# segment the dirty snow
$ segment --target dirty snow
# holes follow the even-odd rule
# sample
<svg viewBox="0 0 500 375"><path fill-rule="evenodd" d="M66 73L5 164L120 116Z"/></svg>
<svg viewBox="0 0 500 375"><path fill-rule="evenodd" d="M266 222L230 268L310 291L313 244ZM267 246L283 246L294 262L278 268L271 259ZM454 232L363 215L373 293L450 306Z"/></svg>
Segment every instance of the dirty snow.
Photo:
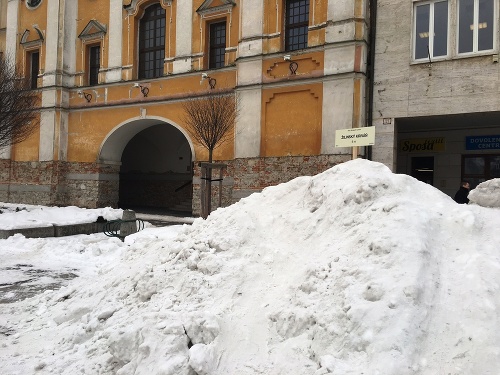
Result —
<svg viewBox="0 0 500 375"><path fill-rule="evenodd" d="M405 175L392 174L384 165L359 159L339 165L315 177L302 177L254 194L229 207L214 211L207 220L196 219L193 224L148 229L120 241L100 234L53 239L27 239L19 235L0 241L2 283L16 277L7 268L22 264L45 269L70 270L79 276L63 283L63 287L0 305L0 358L3 374L230 375L313 375L498 374L500 355L499 309L500 305L500 209L458 204L438 190Z"/></svg>

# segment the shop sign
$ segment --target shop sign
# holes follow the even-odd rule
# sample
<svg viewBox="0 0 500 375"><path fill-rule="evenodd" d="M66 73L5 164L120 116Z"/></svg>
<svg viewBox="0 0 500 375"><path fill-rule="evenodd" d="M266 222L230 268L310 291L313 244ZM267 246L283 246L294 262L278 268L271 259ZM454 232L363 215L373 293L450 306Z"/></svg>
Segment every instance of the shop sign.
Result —
<svg viewBox="0 0 500 375"><path fill-rule="evenodd" d="M343 129L337 130L335 134L335 147L348 147L363 146L374 145L375 139L375 126L369 127L353 128Z"/></svg>
<svg viewBox="0 0 500 375"><path fill-rule="evenodd" d="M445 138L441 137L436 138L419 138L403 140L400 143L400 151L409 153L416 152L436 152L445 150Z"/></svg>
<svg viewBox="0 0 500 375"><path fill-rule="evenodd" d="M491 135L487 136L466 136L466 150L487 150L500 149L500 135Z"/></svg>

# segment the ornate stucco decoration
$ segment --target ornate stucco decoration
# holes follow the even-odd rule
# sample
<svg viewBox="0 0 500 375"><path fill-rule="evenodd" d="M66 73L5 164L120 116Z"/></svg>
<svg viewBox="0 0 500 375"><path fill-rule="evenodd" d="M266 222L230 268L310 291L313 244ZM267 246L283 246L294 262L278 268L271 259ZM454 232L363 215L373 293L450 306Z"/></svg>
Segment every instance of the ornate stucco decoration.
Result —
<svg viewBox="0 0 500 375"><path fill-rule="evenodd" d="M86 40L99 38L103 38L107 31L107 29L106 25L102 24L96 20L91 20L85 27L82 31L78 37L82 40L84 41Z"/></svg>
<svg viewBox="0 0 500 375"><path fill-rule="evenodd" d="M141 7L142 4L150 2L150 0L123 0L123 8L127 11L129 16L133 16L137 15L138 12ZM157 2L160 2L163 7L171 6L172 4L172 0L161 0Z"/></svg>
<svg viewBox="0 0 500 375"><path fill-rule="evenodd" d="M236 6L236 2L232 0L205 0L202 4L196 11L199 15L204 15L221 12L231 12L232 8Z"/></svg>
<svg viewBox="0 0 500 375"><path fill-rule="evenodd" d="M22 34L20 44L25 48L30 48L35 46L39 46L44 42L44 38L43 31L39 29L38 25L33 25L33 29L36 31L35 38L30 40L29 39L30 34L30 30L26 29Z"/></svg>

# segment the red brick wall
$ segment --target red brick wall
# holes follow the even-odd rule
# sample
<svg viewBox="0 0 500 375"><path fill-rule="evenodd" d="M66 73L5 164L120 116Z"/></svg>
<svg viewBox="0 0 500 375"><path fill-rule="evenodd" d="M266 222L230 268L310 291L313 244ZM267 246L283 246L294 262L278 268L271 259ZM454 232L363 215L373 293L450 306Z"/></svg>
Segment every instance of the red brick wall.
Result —
<svg viewBox="0 0 500 375"><path fill-rule="evenodd" d="M119 165L103 165L95 163L43 162L11 162L7 160L0 160L0 201L4 202L63 206L72 205L89 208L105 207L106 206L117 207L119 200ZM348 160L348 156L328 155L308 156L249 158L223 161L227 166L223 173L222 198L222 207L227 206L252 193L260 191L265 187L289 181L300 176L317 174L335 165ZM181 184L177 182L167 186L163 184L150 186L146 198L136 202L142 205L146 202L154 207L167 207L177 201L190 198L191 188L185 189L174 197L173 191ZM200 191L200 167L196 162L192 190L194 216L199 216L201 212ZM219 182L212 182L212 208L217 209L219 197ZM213 178L219 178L218 172L215 172Z"/></svg>
<svg viewBox="0 0 500 375"><path fill-rule="evenodd" d="M317 156L298 156L236 159L231 161L222 161L229 166L225 171L224 175L225 183L223 186L223 195L222 206L224 207L236 202L243 197L247 196L253 192L259 192L265 187L287 182L297 177L307 175L312 176L322 172L338 164L349 160L349 156L335 155L321 155ZM195 165L195 183L193 186L193 215L199 216L201 212L199 179L200 175L200 167ZM218 203L219 186L218 182L214 182L212 186L212 208L215 209ZM218 175L213 177L218 179Z"/></svg>

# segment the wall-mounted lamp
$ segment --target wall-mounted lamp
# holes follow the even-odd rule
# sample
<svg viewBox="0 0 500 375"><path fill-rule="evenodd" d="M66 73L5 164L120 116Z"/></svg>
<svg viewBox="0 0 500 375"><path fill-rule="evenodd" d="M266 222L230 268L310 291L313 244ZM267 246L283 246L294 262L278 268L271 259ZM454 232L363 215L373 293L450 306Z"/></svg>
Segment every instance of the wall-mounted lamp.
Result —
<svg viewBox="0 0 500 375"><path fill-rule="evenodd" d="M291 55L284 55L283 57L284 61L291 61Z"/></svg>
<svg viewBox="0 0 500 375"><path fill-rule="evenodd" d="M92 94L90 93L83 92L82 90L78 90L78 92L77 93L80 98L84 97L87 101L89 103L91 102L92 98Z"/></svg>
<svg viewBox="0 0 500 375"><path fill-rule="evenodd" d="M209 76L208 73L202 73L202 80L208 79L208 84L209 82L210 89L214 89L216 85L216 79ZM201 85L201 82L200 83Z"/></svg>
<svg viewBox="0 0 500 375"><path fill-rule="evenodd" d="M141 92L145 98L146 97L147 97L149 92L149 88L141 85L138 83L134 83L133 87L136 87L140 88Z"/></svg>

